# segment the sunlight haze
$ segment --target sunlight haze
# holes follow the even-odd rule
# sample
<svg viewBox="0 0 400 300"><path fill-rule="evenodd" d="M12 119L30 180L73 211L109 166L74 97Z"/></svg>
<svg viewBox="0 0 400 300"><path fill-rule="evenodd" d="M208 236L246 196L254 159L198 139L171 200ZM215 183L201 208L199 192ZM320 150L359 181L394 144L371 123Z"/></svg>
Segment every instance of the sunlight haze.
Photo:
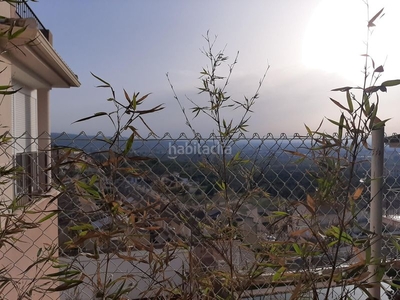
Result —
<svg viewBox="0 0 400 300"><path fill-rule="evenodd" d="M211 36L217 35L216 50L224 49L231 61L239 50L238 63L233 73L228 91L237 100L251 96L268 66L270 67L250 122L250 132L257 132L261 135L285 133L291 135L297 132L305 134L304 124L315 129L324 117L337 118L341 112L329 101L329 97L345 101L343 94L330 92L334 88L349 85L361 85L364 61L360 55L365 52L367 13L363 0L331 1L327 0L247 1L111 1L77 0L65 1L41 0L30 5L44 25L53 32L55 48L79 77L82 85L79 89L53 90L51 107L52 127L54 132L81 132L95 133L101 130L110 135L112 129L105 119L93 120L83 123L71 124L76 120L99 111L110 111L109 91L95 87L98 83L90 71L113 84L119 98L123 97L123 88L130 92L152 93L148 100L148 108L164 102L165 109L148 119L148 123L157 134L188 132L183 114L174 98L165 74L168 73L176 92L189 114L192 105L187 98L204 105L207 99L198 93L200 71L208 62L200 50L207 45L203 37L209 30ZM385 6L385 15L377 21L370 43L371 54L377 65L385 64L384 80L400 78L400 49L398 37L400 6L398 1L376 1L370 1L370 17ZM380 118L393 118L386 127L387 133L400 132L400 120L392 111L397 104L400 88L393 88L381 96ZM196 129L206 135L214 131L211 123L205 117L193 120ZM230 112L227 119L235 117L236 113ZM326 124L326 130L333 130Z"/></svg>

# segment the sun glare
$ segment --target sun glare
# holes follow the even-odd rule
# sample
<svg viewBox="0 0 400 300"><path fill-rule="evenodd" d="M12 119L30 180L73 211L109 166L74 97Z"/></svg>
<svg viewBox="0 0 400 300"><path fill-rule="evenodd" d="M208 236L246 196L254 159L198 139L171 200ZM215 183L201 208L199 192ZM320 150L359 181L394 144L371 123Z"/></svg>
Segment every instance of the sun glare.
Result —
<svg viewBox="0 0 400 300"><path fill-rule="evenodd" d="M303 42L303 63L310 68L320 69L329 72L337 73L350 79L358 78L363 66L363 61L360 55L365 53L365 42L367 34L366 28L367 18L366 7L363 1L338 0L334 1L328 0L322 0L314 12L308 25Z"/></svg>

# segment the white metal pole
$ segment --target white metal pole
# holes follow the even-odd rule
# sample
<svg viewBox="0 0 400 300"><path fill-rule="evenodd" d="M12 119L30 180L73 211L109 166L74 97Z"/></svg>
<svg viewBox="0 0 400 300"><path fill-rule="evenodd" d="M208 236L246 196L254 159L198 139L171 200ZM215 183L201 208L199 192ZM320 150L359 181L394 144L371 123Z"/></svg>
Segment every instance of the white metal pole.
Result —
<svg viewBox="0 0 400 300"><path fill-rule="evenodd" d="M380 299L381 292L380 285L380 281L378 277L378 273L381 263L382 256L381 252L382 244L382 232L383 194L382 190L383 184L384 147L384 127L372 131L372 145L371 168L371 190L370 213L371 248L371 259L372 259L368 268L370 275L369 283L373 286L369 290L373 299Z"/></svg>

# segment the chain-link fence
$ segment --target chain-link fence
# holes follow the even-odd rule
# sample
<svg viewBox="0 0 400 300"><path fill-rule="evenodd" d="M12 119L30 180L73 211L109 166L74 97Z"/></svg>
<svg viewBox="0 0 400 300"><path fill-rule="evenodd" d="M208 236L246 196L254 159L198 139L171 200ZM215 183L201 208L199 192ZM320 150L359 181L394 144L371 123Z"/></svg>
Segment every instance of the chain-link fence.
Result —
<svg viewBox="0 0 400 300"><path fill-rule="evenodd" d="M370 161L372 152L365 148L359 150L351 172L343 171L343 175L351 184L349 190L335 194L336 199L323 202L319 195L329 182L321 180L321 170L329 170L330 160L321 158L311 137L296 135L238 137L222 144L217 136L173 137L169 135L133 140L108 138L100 134L94 136L63 134L29 140L25 145L43 145L22 150L17 138L3 144L4 169L15 166L17 175L2 181L2 264L0 286L4 300L34 297L41 299L283 299L295 298L363 299L367 297L369 273L365 269L371 261L369 246ZM395 299L399 264L396 260L400 247L397 242L400 220L400 174L399 153L393 136L385 147L384 222L382 273L382 298ZM338 186L328 188L340 190L340 182L333 182Z"/></svg>

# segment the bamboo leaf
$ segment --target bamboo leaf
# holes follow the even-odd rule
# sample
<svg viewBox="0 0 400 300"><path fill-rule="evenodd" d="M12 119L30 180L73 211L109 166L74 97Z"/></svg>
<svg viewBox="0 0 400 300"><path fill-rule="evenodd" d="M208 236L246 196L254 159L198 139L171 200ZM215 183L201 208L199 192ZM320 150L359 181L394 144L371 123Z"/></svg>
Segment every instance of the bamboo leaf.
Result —
<svg viewBox="0 0 400 300"><path fill-rule="evenodd" d="M274 281L280 280L283 275L283 274L286 270L286 268L282 266L273 276L272 279Z"/></svg>
<svg viewBox="0 0 400 300"><path fill-rule="evenodd" d="M296 243L292 244L292 245L296 253L301 256L302 255L303 255L302 249L301 249L297 243Z"/></svg>
<svg viewBox="0 0 400 300"><path fill-rule="evenodd" d="M98 86L101 87L111 87L111 85L107 82L101 78L97 76L93 73L91 71L91 75L97 79L105 84L105 86Z"/></svg>
<svg viewBox="0 0 400 300"><path fill-rule="evenodd" d="M145 263L148 262L144 259L140 259L136 257L122 254L123 253L118 252L114 253L120 258L124 260L124 261L135 262L140 262Z"/></svg>
<svg viewBox="0 0 400 300"><path fill-rule="evenodd" d="M125 89L123 89L124 95L129 104L131 104L131 100L128 94Z"/></svg>
<svg viewBox="0 0 400 300"><path fill-rule="evenodd" d="M366 93L363 100L364 108L364 112L366 115L367 117L370 113L370 106L369 97Z"/></svg>
<svg viewBox="0 0 400 300"><path fill-rule="evenodd" d="M273 210L272 215L276 216L280 216L285 217L290 215L286 212L280 211L274 211Z"/></svg>
<svg viewBox="0 0 400 300"><path fill-rule="evenodd" d="M399 244L397 239L392 237L391 240L391 241L395 247L398 252L400 252L400 244Z"/></svg>
<svg viewBox="0 0 400 300"><path fill-rule="evenodd" d="M4 91L0 91L0 95L10 95L14 94L21 89L17 89L17 90L6 91L2 90Z"/></svg>
<svg viewBox="0 0 400 300"><path fill-rule="evenodd" d="M382 121L375 123L374 124L372 128L374 130L380 129L381 128L385 126L386 122L390 120L390 118L388 119L386 119Z"/></svg>
<svg viewBox="0 0 400 300"><path fill-rule="evenodd" d="M10 85L0 85L0 91L6 90L11 88L14 86ZM20 90L19 88L18 90Z"/></svg>
<svg viewBox="0 0 400 300"><path fill-rule="evenodd" d="M342 105L341 103L331 98L329 99L334 103L340 108L349 112L350 114L350 110ZM347 90L346 92L348 92Z"/></svg>
<svg viewBox="0 0 400 300"><path fill-rule="evenodd" d="M287 150L285 150L283 151L291 154L294 156L298 156L303 158L307 158L307 155L304 154L297 151Z"/></svg>
<svg viewBox="0 0 400 300"><path fill-rule="evenodd" d="M304 125L305 127L309 136L311 137L313 135L312 132L309 127L305 124Z"/></svg>
<svg viewBox="0 0 400 300"><path fill-rule="evenodd" d="M316 204L314 199L308 194L307 195L307 200L306 198L308 206L310 207L313 213L315 213L316 209Z"/></svg>
<svg viewBox="0 0 400 300"><path fill-rule="evenodd" d="M83 282L82 280L69 280L59 286L55 288L49 288L48 291L52 291L53 292L58 291L62 291L73 288L73 287L77 286Z"/></svg>
<svg viewBox="0 0 400 300"><path fill-rule="evenodd" d="M89 185L93 185L97 182L98 176L97 175L93 175L90 180Z"/></svg>
<svg viewBox="0 0 400 300"><path fill-rule="evenodd" d="M382 65L381 65L375 69L374 72L379 73L384 72L384 69Z"/></svg>
<svg viewBox="0 0 400 300"><path fill-rule="evenodd" d="M368 23L368 27L373 27L375 26L374 21L380 16L384 9L383 7L381 10L370 19Z"/></svg>
<svg viewBox="0 0 400 300"><path fill-rule="evenodd" d="M164 104L159 104L161 105L158 105L152 108L153 109L144 110L136 111L136 113L141 114L146 114L151 113L162 110L163 109L165 108L162 105Z"/></svg>
<svg viewBox="0 0 400 300"><path fill-rule="evenodd" d="M45 221L50 219L57 214L57 212L53 212L49 214L39 220L38 223L42 223L45 222Z"/></svg>
<svg viewBox="0 0 400 300"><path fill-rule="evenodd" d="M330 90L333 91L337 91L346 92L354 88L352 87L347 86L345 87L337 88Z"/></svg>
<svg viewBox="0 0 400 300"><path fill-rule="evenodd" d="M140 115L139 118L149 131L153 134L154 134L154 133L150 127ZM135 133L138 135L138 134L136 131ZM139 136L140 138L140 135Z"/></svg>
<svg viewBox="0 0 400 300"><path fill-rule="evenodd" d="M400 79L396 79L398 80L391 80L383 82L381 85L384 86L388 87L389 86L395 86L400 85Z"/></svg>
<svg viewBox="0 0 400 300"><path fill-rule="evenodd" d="M341 123L331 119L327 118L328 121L337 126L340 128L340 127L345 128L349 130L349 128L347 124ZM341 118L342 120L342 117Z"/></svg>
<svg viewBox="0 0 400 300"><path fill-rule="evenodd" d="M290 298L289 300L301 299L301 297L299 297L301 294L301 292L304 286L300 280L291 294Z"/></svg>
<svg viewBox="0 0 400 300"><path fill-rule="evenodd" d="M346 96L349 109L349 112L352 113L354 111L353 104L350 92L348 91L346 91Z"/></svg>
<svg viewBox="0 0 400 300"><path fill-rule="evenodd" d="M310 230L309 228L303 228L292 232L291 231L289 235L292 237L298 237L302 236L302 235Z"/></svg>
<svg viewBox="0 0 400 300"><path fill-rule="evenodd" d="M221 189L219 190L225 190L226 188L225 182L219 182L218 181L216 182L217 186Z"/></svg>
<svg viewBox="0 0 400 300"><path fill-rule="evenodd" d="M374 93L380 90L380 86L369 86L371 87L367 87L365 90L366 93Z"/></svg>
<svg viewBox="0 0 400 300"><path fill-rule="evenodd" d="M8 39L11 40L18 37L19 36L25 31L28 26L24 26L13 33L11 33L12 30L9 31L9 34Z"/></svg>
<svg viewBox="0 0 400 300"><path fill-rule="evenodd" d="M84 121L89 120L93 118L100 117L100 116L109 115L105 112L98 112L91 116L80 119L72 123L72 124Z"/></svg>
<svg viewBox="0 0 400 300"><path fill-rule="evenodd" d="M94 229L93 225L89 224L83 224L79 225L75 225L68 228L70 230L76 231L87 230L92 230Z"/></svg>
<svg viewBox="0 0 400 300"><path fill-rule="evenodd" d="M124 151L124 155L128 154L132 147L135 135L136 134L132 133L126 143Z"/></svg>
<svg viewBox="0 0 400 300"><path fill-rule="evenodd" d="M64 270L53 273L47 274L46 273L46 277L56 277L63 276L65 278L71 277L77 275L81 273L79 270Z"/></svg>
<svg viewBox="0 0 400 300"><path fill-rule="evenodd" d="M353 197L353 200L358 200L362 194L364 188L361 186L362 187L358 187L354 193L352 197Z"/></svg>
<svg viewBox="0 0 400 300"><path fill-rule="evenodd" d="M138 99L137 102L138 104L145 100L150 94L151 96L151 93L149 93L145 95Z"/></svg>
<svg viewBox="0 0 400 300"><path fill-rule="evenodd" d="M345 117L343 113L342 113L340 118L338 133L338 137L339 141L341 141L343 136L343 128L347 125L344 125L344 123Z"/></svg>

